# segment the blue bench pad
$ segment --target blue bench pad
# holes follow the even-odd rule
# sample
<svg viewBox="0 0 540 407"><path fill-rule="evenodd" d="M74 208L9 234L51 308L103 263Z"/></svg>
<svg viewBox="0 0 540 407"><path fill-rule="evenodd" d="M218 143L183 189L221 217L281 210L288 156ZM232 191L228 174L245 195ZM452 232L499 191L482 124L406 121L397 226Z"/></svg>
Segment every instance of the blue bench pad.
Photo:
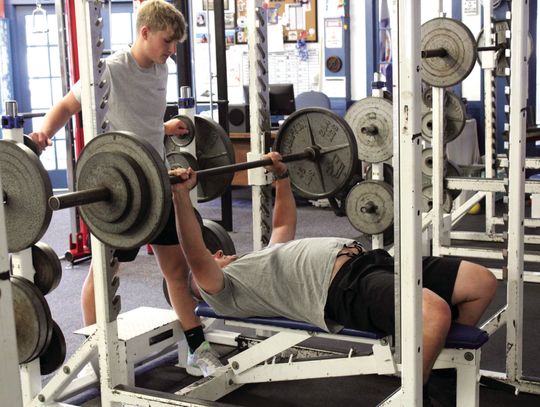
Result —
<svg viewBox="0 0 540 407"><path fill-rule="evenodd" d="M304 322L295 321L280 317L253 317L247 318L225 317L219 316L207 303L200 303L196 308L196 313L198 316L245 322L260 325L264 325L322 333L327 333L326 331L314 325ZM448 334L445 346L446 348L465 349L479 349L489 338L488 333L475 327L453 323ZM341 335L371 339L381 339L388 335L379 332L362 331L348 328L345 328L338 333Z"/></svg>

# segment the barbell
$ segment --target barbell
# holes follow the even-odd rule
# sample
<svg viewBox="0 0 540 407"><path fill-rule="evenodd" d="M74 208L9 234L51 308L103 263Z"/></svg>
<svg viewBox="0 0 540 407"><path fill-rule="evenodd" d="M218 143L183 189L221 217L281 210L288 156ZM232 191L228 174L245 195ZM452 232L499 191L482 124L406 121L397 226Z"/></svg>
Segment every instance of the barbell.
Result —
<svg viewBox="0 0 540 407"><path fill-rule="evenodd" d="M126 249L136 248L151 241L163 228L168 218L171 207L171 184L182 181L177 177L170 177L162 159L150 144L132 133L117 131L103 134L92 139L82 151L76 165L76 192L53 196L49 188L37 196L34 191L44 189L35 186L29 189L24 185L33 177L41 187L49 179L45 171L38 170L36 160L31 160L32 168L24 172L9 171L6 178L15 178L22 193L15 194L14 188L4 189L5 202L9 209L13 195L24 195L25 201L33 201L33 207L45 213L36 223L40 232L48 227L51 211L78 206L81 216L93 234L103 242L115 248ZM344 120L326 109L312 108L297 111L287 119L278 133L275 148L287 163L293 190L303 197L317 199L332 196L346 186L353 174L357 172L357 148L353 132ZM197 177L204 178L273 164L270 158L197 171ZM0 163L11 150L22 150L23 154L19 153L16 160L21 168L27 152L22 144L3 141L0 145ZM21 225L9 229L8 236L26 234L22 226L28 227L33 223L19 217ZM31 239L23 239L31 242L38 233L33 233ZM17 207L11 207L12 212L17 212ZM3 182L5 172L2 167Z"/></svg>

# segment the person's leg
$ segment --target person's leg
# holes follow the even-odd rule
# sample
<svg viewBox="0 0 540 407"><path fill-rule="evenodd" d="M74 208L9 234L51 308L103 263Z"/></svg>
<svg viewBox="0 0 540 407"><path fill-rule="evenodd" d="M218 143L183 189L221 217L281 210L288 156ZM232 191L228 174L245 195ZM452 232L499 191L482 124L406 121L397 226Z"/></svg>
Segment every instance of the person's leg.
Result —
<svg viewBox="0 0 540 407"><path fill-rule="evenodd" d="M494 275L486 268L480 265L466 261L462 261L459 267L452 296L452 303L458 307L459 312L459 316L456 322L472 326L476 325L495 295L497 287L497 281Z"/></svg>
<svg viewBox="0 0 540 407"><path fill-rule="evenodd" d="M167 283L168 291L172 306L178 316L184 332L201 325L200 319L196 315L194 311L196 303L189 290L188 281L188 274L189 270L188 265L183 253L182 247L178 244L173 246L161 245L153 245L154 254L163 275Z"/></svg>
<svg viewBox="0 0 540 407"><path fill-rule="evenodd" d="M446 301L436 294L427 288L423 288L422 295L423 300L422 303L423 333L422 337L423 341L423 352L422 356L423 374L423 382L426 383L430 375L433 366L439 354L444 346L451 323L451 312L450 307Z"/></svg>

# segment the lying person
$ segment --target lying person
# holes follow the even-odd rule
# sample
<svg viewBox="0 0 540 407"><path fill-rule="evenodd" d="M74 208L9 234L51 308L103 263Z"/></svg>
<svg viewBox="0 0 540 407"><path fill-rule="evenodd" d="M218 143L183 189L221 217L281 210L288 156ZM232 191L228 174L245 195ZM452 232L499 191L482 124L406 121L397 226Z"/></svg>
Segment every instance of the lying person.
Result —
<svg viewBox="0 0 540 407"><path fill-rule="evenodd" d="M328 331L337 332L344 327L367 331L377 331L392 335L394 328L394 260L385 250L366 251L355 240L342 238L310 238L294 240L297 219L295 201L287 174L287 168L278 153L272 152L265 157L272 159L273 165L265 168L274 174L276 194L273 215L271 239L267 247L240 257L224 255L221 250L212 255L206 248L191 203L189 191L197 185L196 173L190 169L175 169L171 173L185 180L173 186L173 200L176 210L177 229L193 276L193 288L219 315L238 317L284 317L294 320L308 322ZM496 279L488 269L480 265L454 258L426 257L423 261L422 317L423 321L423 378L426 383L436 359L443 347L452 321L471 326L477 324L496 292Z"/></svg>

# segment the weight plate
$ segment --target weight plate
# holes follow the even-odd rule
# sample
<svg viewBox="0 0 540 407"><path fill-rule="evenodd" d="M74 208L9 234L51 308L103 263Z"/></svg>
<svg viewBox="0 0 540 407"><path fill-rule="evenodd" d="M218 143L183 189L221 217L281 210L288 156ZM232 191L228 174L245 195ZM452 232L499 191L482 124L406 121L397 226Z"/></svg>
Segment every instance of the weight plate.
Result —
<svg viewBox="0 0 540 407"><path fill-rule="evenodd" d="M446 173L445 177L459 177L463 176L461 169L458 164L450 160L447 160ZM462 190L451 190L449 189L448 191L453 200L457 199L457 197L461 194Z"/></svg>
<svg viewBox="0 0 540 407"><path fill-rule="evenodd" d="M390 164L386 163L384 163L383 168L383 173L384 181L388 184L393 186L393 168ZM366 169L366 180L372 180L372 167L370 164Z"/></svg>
<svg viewBox="0 0 540 407"><path fill-rule="evenodd" d="M235 163L235 155L233 146L228 135L220 125L211 119L200 116L195 116L197 158L199 170L203 170L226 165L230 165ZM225 174L216 175L209 177L202 182L199 181L197 188L198 202L204 202L209 201L219 197L229 189L235 173L223 173Z"/></svg>
<svg viewBox="0 0 540 407"><path fill-rule="evenodd" d="M422 94L423 106L424 108L431 109L432 107L432 88L431 86L427 86L424 90ZM444 105L445 103L445 106L448 100L447 92L444 92L443 101Z"/></svg>
<svg viewBox="0 0 540 407"><path fill-rule="evenodd" d="M423 197L422 201L423 207L423 212L428 212L432 209L433 205L432 185L427 185L422 188L422 193ZM452 208L453 200L448 190L443 190L443 211L449 214Z"/></svg>
<svg viewBox="0 0 540 407"><path fill-rule="evenodd" d="M358 168L357 149L354 135L347 122L329 110L320 108L305 108L294 113L286 119L278 132L275 143L275 150L280 152L283 156L298 153L304 152L306 148L314 147L318 154L317 160L301 160L287 163L292 186L295 192L302 197L309 199L321 199L333 196L347 186Z"/></svg>
<svg viewBox="0 0 540 407"><path fill-rule="evenodd" d="M426 141L431 142L433 129L433 115L431 111L428 112L423 114L421 121L421 126L422 136Z"/></svg>
<svg viewBox="0 0 540 407"><path fill-rule="evenodd" d="M430 85L438 87L450 87L460 82L467 77L474 67L476 51L476 42L470 30L462 23L456 20L441 17L430 20L423 24L421 28L421 51L436 50L441 48L446 51L447 55L443 57L422 58L422 68L421 72L423 80Z"/></svg>
<svg viewBox="0 0 540 407"><path fill-rule="evenodd" d="M50 310L44 297L36 286L29 281L21 277L15 276L11 276L17 343L18 348L19 364L28 363L40 356L49 344L51 340L52 332L52 322Z"/></svg>
<svg viewBox="0 0 540 407"><path fill-rule="evenodd" d="M453 92L447 91L445 93L448 98L445 108L444 144L450 142L456 139L462 132L466 123L466 108L461 98Z"/></svg>
<svg viewBox="0 0 540 407"><path fill-rule="evenodd" d="M175 119L179 119L185 123L188 130L187 134L180 136L173 136L165 135L164 142L165 150L166 154L177 151L180 147L184 147L190 144L193 140L195 136L196 131L195 126L192 120L187 116L181 115L177 115L172 118Z"/></svg>
<svg viewBox="0 0 540 407"><path fill-rule="evenodd" d="M186 168L190 167L197 172L198 168L198 164L196 159L190 153L186 152L171 152L167 154L167 160L169 164L171 169L178 168ZM205 181L203 180L198 180L198 182Z"/></svg>
<svg viewBox="0 0 540 407"><path fill-rule="evenodd" d="M354 133L358 146L358 158L363 161L374 163L385 161L393 156L393 136L392 132L393 114L392 101L385 98L373 97L367 97L356 102L348 109L345 115L345 119L352 129Z"/></svg>
<svg viewBox="0 0 540 407"><path fill-rule="evenodd" d="M31 149L38 157L41 153L41 152L38 146L29 136L25 135L24 134L23 139L24 145Z"/></svg>
<svg viewBox="0 0 540 407"><path fill-rule="evenodd" d="M111 155L118 157L122 164L112 166L109 173L113 173L117 178L119 172L128 167L128 163L134 163L129 157L136 157L136 166L131 167L138 177L143 174L142 181L139 185L142 192L142 197L135 197L137 188L131 191L132 198L141 200L141 205L146 205L146 209L142 211L140 221L136 222L127 230L120 232L115 230L109 231L104 230L91 222L92 218L87 216L89 212L84 205L80 207L81 215L94 235L103 242L114 248L127 249L137 248L151 241L162 229L166 223L171 209L171 185L164 163L154 148L146 141L139 138L134 133L117 131L103 134L92 139L85 147L81 153L76 168L77 187L80 183L80 175L85 173L92 174L91 169L99 158L90 159L103 153L104 160L109 164ZM89 178L83 182L89 184L96 181ZM86 165L90 165L88 169L84 169ZM118 186L118 192L122 188ZM97 222L102 226L103 222ZM126 186L131 184L126 182Z"/></svg>
<svg viewBox="0 0 540 407"><path fill-rule="evenodd" d="M149 202L149 198L146 193L148 189L148 184L145 176L137 162L125 153L117 152L113 153L105 152L100 152L89 158L80 172L77 181L79 191L104 186L108 188L112 197L106 201L93 203L80 208L87 220L95 228L105 233L112 233L119 235L129 230L140 223L146 212Z"/></svg>
<svg viewBox="0 0 540 407"><path fill-rule="evenodd" d="M38 241L48 228L52 215L52 211L48 205L48 200L52 195L52 188L48 174L37 156L27 147L23 144L8 140L0 140L0 174L2 178L2 186L5 197L4 207L8 248L8 252L17 252L29 247Z"/></svg>
<svg viewBox="0 0 540 407"><path fill-rule="evenodd" d="M32 246L32 260L33 266L36 272L34 276L34 284L39 288L43 295L46 295L54 290L60 283L62 276L62 267L59 258L53 249L47 244L43 242L38 242Z"/></svg>
<svg viewBox="0 0 540 407"><path fill-rule="evenodd" d="M49 344L40 357L40 369L41 375L47 375L52 373L58 369L64 362L66 357L66 342L62 331L58 324L54 321L52 321L52 336Z"/></svg>
<svg viewBox="0 0 540 407"><path fill-rule="evenodd" d="M426 148L422 150L422 173L427 179L431 180L433 173L433 153L432 148ZM443 176L447 175L446 174L447 168L447 162L446 157L444 157L443 168Z"/></svg>
<svg viewBox="0 0 540 407"><path fill-rule="evenodd" d="M394 214L393 197L393 188L385 182L381 181L364 181L354 186L350 191L346 199L346 214L352 226L362 233L371 235L382 233L393 225Z"/></svg>
<svg viewBox="0 0 540 407"><path fill-rule="evenodd" d="M510 25L508 20L495 21L495 45L501 45L505 46L509 44L509 39L506 38L506 31L510 31ZM496 66L495 70L496 76L506 76L506 68L509 68L508 59L506 58L504 49L496 50ZM531 34L529 31L527 42L527 61L529 61L532 56L534 42ZM477 47L487 46L484 42L483 28L477 38ZM477 52L477 59L481 67L482 65L484 52Z"/></svg>

